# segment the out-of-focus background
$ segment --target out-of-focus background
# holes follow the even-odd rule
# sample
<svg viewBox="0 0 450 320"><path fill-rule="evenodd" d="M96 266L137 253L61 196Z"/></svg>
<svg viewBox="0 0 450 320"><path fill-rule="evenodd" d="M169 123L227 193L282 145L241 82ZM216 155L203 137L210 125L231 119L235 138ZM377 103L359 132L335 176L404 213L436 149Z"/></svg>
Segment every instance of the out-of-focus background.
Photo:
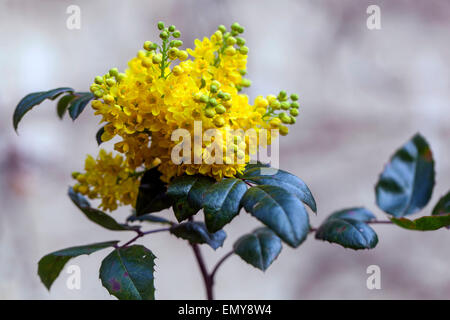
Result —
<svg viewBox="0 0 450 320"><path fill-rule="evenodd" d="M39 281L36 262L46 253L70 246L110 240L127 240L131 234L110 232L87 221L66 196L67 187L72 184L70 172L82 169L85 155L98 153L95 138L99 120L90 109L75 122L57 120L54 103L46 102L29 113L20 124L18 137L13 131L11 117L16 104L27 93L68 85L82 91L87 91L94 77L115 66L123 70L145 40L158 40L157 21L162 20L180 28L185 46L192 46L194 38L211 35L219 24L229 25L236 20L246 28L245 37L250 48L248 69L253 85L247 92L252 100L256 95L275 93L282 89L301 94L301 115L289 135L281 140L281 167L299 176L309 184L318 202L318 216L312 218L312 224L317 225L334 210L364 204L382 219L384 214L374 205L374 185L383 166L395 149L419 131L429 139L436 160L437 182L431 202L423 213L427 213L450 185L450 2L437 0L395 1L283 1L198 1L161 0L157 1L47 1L1 0L0 8L0 299L96 299L111 298L98 279L98 269L105 251L73 259L68 265L75 264L81 267L81 290L69 290L65 284L69 274L64 270L49 293ZM387 225L374 226L381 240L374 250L357 252L311 238L295 251L285 246L277 261L263 274L236 257L229 258L217 275L216 296L223 299L361 299L409 299L450 298L450 234L448 230L425 233L409 231ZM158 256L156 274L157 299L205 298L202 283L192 252L186 243L167 234L158 234L142 240ZM210 266L231 248L234 239L259 224L243 211L226 229L229 238L224 247L215 252L208 247L202 248ZM371 3L381 7L381 31L366 28L367 8ZM68 30L66 8L73 3L81 8L81 30ZM381 290L368 290L366 268L373 263L381 268ZM115 214L117 219L124 219L129 212L126 208Z"/></svg>

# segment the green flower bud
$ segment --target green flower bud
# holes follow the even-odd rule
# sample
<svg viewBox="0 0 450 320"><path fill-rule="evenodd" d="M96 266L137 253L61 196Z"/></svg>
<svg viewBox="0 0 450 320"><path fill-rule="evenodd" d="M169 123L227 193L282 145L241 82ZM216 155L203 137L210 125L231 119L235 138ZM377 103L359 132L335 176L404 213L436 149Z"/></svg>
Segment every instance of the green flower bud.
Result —
<svg viewBox="0 0 450 320"><path fill-rule="evenodd" d="M288 102L284 101L282 102L281 103L281 109L286 110L288 110L290 108L290 104Z"/></svg>
<svg viewBox="0 0 450 320"><path fill-rule="evenodd" d="M209 100L209 104L213 106L216 106L218 103L216 99L214 98L210 98Z"/></svg>
<svg viewBox="0 0 450 320"><path fill-rule="evenodd" d="M225 96L224 92L220 91L219 91L217 95L218 98L223 99Z"/></svg>
<svg viewBox="0 0 450 320"><path fill-rule="evenodd" d="M172 48L168 50L168 57L172 60L176 59L178 54L178 51L180 51L176 48Z"/></svg>
<svg viewBox="0 0 450 320"><path fill-rule="evenodd" d="M152 44L154 44L150 41L145 41L143 47L145 50L151 51L152 49Z"/></svg>
<svg viewBox="0 0 450 320"><path fill-rule="evenodd" d="M247 71L243 69L239 69L239 73L243 76L247 74Z"/></svg>
<svg viewBox="0 0 450 320"><path fill-rule="evenodd" d="M291 115L294 116L298 116L299 112L298 109L291 109L290 112Z"/></svg>
<svg viewBox="0 0 450 320"><path fill-rule="evenodd" d="M233 36L229 36L231 37L228 37L226 41L227 45L230 45L231 46L237 43L237 41Z"/></svg>
<svg viewBox="0 0 450 320"><path fill-rule="evenodd" d="M281 135L286 136L289 132L289 128L288 128L285 126L280 126L279 130Z"/></svg>
<svg viewBox="0 0 450 320"><path fill-rule="evenodd" d="M226 31L226 27L223 25L219 25L218 28L218 30L224 34Z"/></svg>
<svg viewBox="0 0 450 320"><path fill-rule="evenodd" d="M295 109L299 108L299 106L298 102L294 101L295 102L291 102L290 106L292 107L290 108L295 108Z"/></svg>
<svg viewBox="0 0 450 320"><path fill-rule="evenodd" d="M277 100L275 100L271 102L270 105L274 110L279 110L281 106L280 102Z"/></svg>
<svg viewBox="0 0 450 320"><path fill-rule="evenodd" d="M213 118L214 117L216 113L214 108L207 108L205 111L205 116L209 118Z"/></svg>
<svg viewBox="0 0 450 320"><path fill-rule="evenodd" d="M157 25L158 29L160 30L164 29L164 23L161 21L159 21Z"/></svg>
<svg viewBox="0 0 450 320"><path fill-rule="evenodd" d="M96 82L94 83L101 84L103 83L103 77L99 76L96 76L94 81Z"/></svg>
<svg viewBox="0 0 450 320"><path fill-rule="evenodd" d="M101 90L97 90L93 93L95 97L100 98L103 96L103 91Z"/></svg>
<svg viewBox="0 0 450 320"><path fill-rule="evenodd" d="M278 115L278 116L282 122L286 124L290 124L291 122L291 118L285 113L283 112Z"/></svg>
<svg viewBox="0 0 450 320"><path fill-rule="evenodd" d="M113 68L109 70L109 74L114 77L116 77L118 74L118 70L117 68Z"/></svg>
<svg viewBox="0 0 450 320"><path fill-rule="evenodd" d="M213 93L217 93L218 89L216 85L212 84L210 87L210 91Z"/></svg>
<svg viewBox="0 0 450 320"><path fill-rule="evenodd" d="M177 29L176 28L174 25L170 25L172 26L169 26L168 30L171 32L173 32Z"/></svg>
<svg viewBox="0 0 450 320"><path fill-rule="evenodd" d="M173 40L170 42L170 46L175 47L179 47L183 45L183 42L180 40Z"/></svg>
<svg viewBox="0 0 450 320"><path fill-rule="evenodd" d="M119 82L124 80L126 76L126 74L124 73L119 73L118 77L117 78L117 79Z"/></svg>
<svg viewBox="0 0 450 320"><path fill-rule="evenodd" d="M231 94L227 93L224 93L224 95L223 100L227 101L231 99Z"/></svg>
<svg viewBox="0 0 450 320"><path fill-rule="evenodd" d="M250 87L251 85L251 81L248 79L244 78L243 77L240 85L243 87Z"/></svg>
<svg viewBox="0 0 450 320"><path fill-rule="evenodd" d="M237 37L236 40L238 45L241 46L245 45L246 42L245 39L244 39L241 37Z"/></svg>
<svg viewBox="0 0 450 320"><path fill-rule="evenodd" d="M244 31L245 30L244 27L240 26L239 27L237 30L237 32L242 34Z"/></svg>
<svg viewBox="0 0 450 320"><path fill-rule="evenodd" d="M218 114L222 114L226 112L226 108L222 105L220 104L216 106L215 109L216 113Z"/></svg>
<svg viewBox="0 0 450 320"><path fill-rule="evenodd" d="M165 31L164 31L159 34L161 35L159 35L162 40L166 40L169 36L169 34Z"/></svg>
<svg viewBox="0 0 450 320"><path fill-rule="evenodd" d="M77 179L77 178L80 174L80 172L72 172L72 177L73 179Z"/></svg>
<svg viewBox="0 0 450 320"><path fill-rule="evenodd" d="M176 30L175 30L172 35L173 37L178 38L182 35L181 34L180 31Z"/></svg>
<svg viewBox="0 0 450 320"><path fill-rule="evenodd" d="M238 32L238 31L240 28L240 27L239 23L235 22L231 25L231 30Z"/></svg>
<svg viewBox="0 0 450 320"><path fill-rule="evenodd" d="M291 98L292 101L297 101L299 98L297 94L291 94L290 98Z"/></svg>
<svg viewBox="0 0 450 320"><path fill-rule="evenodd" d="M106 80L106 84L109 86L112 86L116 84L116 80L115 80L111 78Z"/></svg>
<svg viewBox="0 0 450 320"><path fill-rule="evenodd" d="M242 86L240 85L235 85L236 88L238 92L242 91Z"/></svg>
<svg viewBox="0 0 450 320"><path fill-rule="evenodd" d="M219 116L220 117L216 117L213 121L213 122L216 126L217 127L222 127L225 123L225 119L223 117Z"/></svg>
<svg viewBox="0 0 450 320"><path fill-rule="evenodd" d="M219 81L215 80L214 80L210 83L213 85L217 86L219 89L221 85Z"/></svg>
<svg viewBox="0 0 450 320"><path fill-rule="evenodd" d="M295 124L296 122L296 118L292 116L290 117L291 119L291 124Z"/></svg>
<svg viewBox="0 0 450 320"><path fill-rule="evenodd" d="M209 101L209 97L205 94L204 94L200 97L200 101L204 103L207 103Z"/></svg>
<svg viewBox="0 0 450 320"><path fill-rule="evenodd" d="M239 33L236 31L231 31L230 35L233 37L237 36Z"/></svg>
<svg viewBox="0 0 450 320"><path fill-rule="evenodd" d="M159 55L154 55L152 58L153 65L154 64L160 64L162 61L162 57Z"/></svg>
<svg viewBox="0 0 450 320"><path fill-rule="evenodd" d="M245 55L248 54L249 50L250 49L246 46L243 46L239 48L239 51L240 53Z"/></svg>

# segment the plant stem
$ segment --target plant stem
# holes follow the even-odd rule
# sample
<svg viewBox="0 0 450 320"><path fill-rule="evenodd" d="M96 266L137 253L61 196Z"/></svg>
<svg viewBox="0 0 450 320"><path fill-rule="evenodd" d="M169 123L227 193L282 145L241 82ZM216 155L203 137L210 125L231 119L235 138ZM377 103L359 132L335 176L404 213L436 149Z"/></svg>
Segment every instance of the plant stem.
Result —
<svg viewBox="0 0 450 320"><path fill-rule="evenodd" d="M209 300L214 300L213 289L213 280L210 275L209 275L202 255L200 249L198 245L194 243L190 243L193 250L200 269L203 278L207 296L208 301Z"/></svg>
<svg viewBox="0 0 450 320"><path fill-rule="evenodd" d="M167 231L171 230L172 227L167 227L169 228L163 228L151 230L143 232L139 230L135 231L137 232L137 235L133 238L120 247L121 248L123 248L129 245L134 242L138 239L146 235L154 233Z"/></svg>
<svg viewBox="0 0 450 320"><path fill-rule="evenodd" d="M216 273L219 268L223 263L224 262L233 254L234 254L234 251L230 251L219 260L216 265L213 269L210 275L210 277L214 285L214 277Z"/></svg>

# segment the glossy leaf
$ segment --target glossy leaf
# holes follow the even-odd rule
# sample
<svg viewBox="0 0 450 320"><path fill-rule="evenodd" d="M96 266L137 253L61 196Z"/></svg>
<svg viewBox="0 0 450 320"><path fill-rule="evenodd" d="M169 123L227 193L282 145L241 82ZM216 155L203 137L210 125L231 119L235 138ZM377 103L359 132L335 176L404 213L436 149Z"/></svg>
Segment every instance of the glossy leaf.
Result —
<svg viewBox="0 0 450 320"><path fill-rule="evenodd" d="M251 167L245 171L241 178L249 181L254 183L258 185L271 185L280 187L291 193L295 195L303 202L311 208L315 213L317 210L316 203L314 198L311 192L306 184L299 178L292 174L285 171L279 169L275 169L271 168L275 173L271 175L262 174L265 173L261 170L268 170L261 165Z"/></svg>
<svg viewBox="0 0 450 320"><path fill-rule="evenodd" d="M127 221L132 222L138 221L141 222L145 221L148 222L153 223L157 223L169 225L173 225L174 223L162 217L156 216L152 214L147 214L140 216L136 216L134 213L127 218Z"/></svg>
<svg viewBox="0 0 450 320"><path fill-rule="evenodd" d="M73 88L63 87L47 91L42 92L38 92L29 94L22 99L17 106L14 113L13 118L13 125L15 130L17 131L18 125L23 116L35 106L38 105L47 99L53 100L62 94L66 92L73 92Z"/></svg>
<svg viewBox="0 0 450 320"><path fill-rule="evenodd" d="M370 211L362 207L356 207L354 208L350 208L341 210L334 213L330 215L327 219L328 220L335 218L351 219L364 222L368 222L376 219L375 215Z"/></svg>
<svg viewBox="0 0 450 320"><path fill-rule="evenodd" d="M331 214L322 224L317 230L315 235L316 239L328 241L332 243L336 243L346 248L356 249L370 249L375 247L378 242L378 238L375 232L366 222L374 219L376 217L370 212L363 208L350 208Z"/></svg>
<svg viewBox="0 0 450 320"><path fill-rule="evenodd" d="M203 206L203 193L215 182L211 178L199 175L191 176L185 175L174 179L169 185L167 192L168 196L172 198L174 214L179 222L180 222L196 214Z"/></svg>
<svg viewBox="0 0 450 320"><path fill-rule="evenodd" d="M215 250L223 245L226 237L225 231L221 230L214 233L209 233L204 223L191 221L189 222L185 222L175 226L170 230L171 233L180 238L187 240L191 243L205 244L204 243L209 245Z"/></svg>
<svg viewBox="0 0 450 320"><path fill-rule="evenodd" d="M447 194L440 199L434 208L432 212L432 215L443 215L450 214L450 192L447 193Z"/></svg>
<svg viewBox="0 0 450 320"><path fill-rule="evenodd" d="M103 134L105 131L104 126L102 127L97 131L96 136L96 140L98 145L101 145L103 142L101 138Z"/></svg>
<svg viewBox="0 0 450 320"><path fill-rule="evenodd" d="M143 246L139 245L135 245L127 247L118 248L109 254L102 262L100 269L100 278L103 286L107 289L110 294L115 296L121 300L153 300L155 291L154 282L154 275L153 275L155 263L154 264L155 257L152 252Z"/></svg>
<svg viewBox="0 0 450 320"><path fill-rule="evenodd" d="M264 227L255 230L251 233L243 236L236 241L234 245L234 253L241 257L246 262L263 271L267 269L278 256L282 248L281 239L272 231L268 228Z"/></svg>
<svg viewBox="0 0 450 320"><path fill-rule="evenodd" d="M90 92L78 92L76 93L77 97L70 102L69 113L70 117L74 120L81 114L89 102L93 99L94 99L94 95Z"/></svg>
<svg viewBox="0 0 450 320"><path fill-rule="evenodd" d="M64 96L58 101L57 106L57 113L59 118L62 119L67 110L69 103L76 97L72 94L69 94Z"/></svg>
<svg viewBox="0 0 450 320"><path fill-rule="evenodd" d="M167 190L167 186L160 178L161 174L156 167L146 171L142 177L136 204L136 215L140 216L148 213L157 212L170 207L172 205L172 201L166 192Z"/></svg>
<svg viewBox="0 0 450 320"><path fill-rule="evenodd" d="M45 256L41 258L38 264L38 274L41 280L49 291L53 283L59 275L68 261L73 258L82 255L88 255L99 250L115 246L119 241L110 241L108 242L104 242L68 248L50 253Z"/></svg>
<svg viewBox="0 0 450 320"><path fill-rule="evenodd" d="M431 150L427 142L420 134L416 134L413 138L398 150L393 156L390 161L385 167L376 186L376 194L377 204L381 209L397 218L407 215L415 213L422 209L430 200L435 181L434 162Z"/></svg>
<svg viewBox="0 0 450 320"><path fill-rule="evenodd" d="M204 210L206 226L210 232L215 232L223 228L227 224L238 214L241 208L240 201L247 189L246 185L242 180L234 178L226 178L210 186L204 194Z"/></svg>
<svg viewBox="0 0 450 320"><path fill-rule="evenodd" d="M241 203L244 207L246 211L250 213L276 233L284 242L293 247L298 247L306 238L309 231L309 218L303 203L293 194L278 186L264 185L250 187L243 197Z"/></svg>
<svg viewBox="0 0 450 320"><path fill-rule="evenodd" d="M110 216L104 212L95 208L91 207L89 202L84 196L79 193L76 193L73 188L69 188L69 196L73 202L84 214L88 219L97 224L107 229L115 231L126 231L135 230L136 228L122 224L120 224Z"/></svg>
<svg viewBox="0 0 450 320"><path fill-rule="evenodd" d="M391 221L395 224L403 228L411 230L426 231L431 231L439 229L443 227L450 227L450 214L446 214L444 215L425 216L414 220L412 220L405 218L391 218Z"/></svg>

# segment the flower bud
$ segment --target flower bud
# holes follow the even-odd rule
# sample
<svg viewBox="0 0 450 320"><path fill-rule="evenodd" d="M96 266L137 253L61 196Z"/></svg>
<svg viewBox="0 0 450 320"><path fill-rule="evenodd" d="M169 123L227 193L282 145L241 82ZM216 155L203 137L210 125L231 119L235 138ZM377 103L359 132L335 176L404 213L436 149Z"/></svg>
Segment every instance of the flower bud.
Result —
<svg viewBox="0 0 450 320"><path fill-rule="evenodd" d="M153 65L154 64L160 64L162 62L162 58L161 54L156 54L158 55L154 55L152 58Z"/></svg>
<svg viewBox="0 0 450 320"><path fill-rule="evenodd" d="M239 69L239 73L243 76L245 76L247 73L247 71L243 69Z"/></svg>
<svg viewBox="0 0 450 320"><path fill-rule="evenodd" d="M219 116L219 117L214 118L213 122L216 127L222 127L225 123L225 119L223 117Z"/></svg>
<svg viewBox="0 0 450 320"><path fill-rule="evenodd" d="M284 102L281 102L281 109L286 110L288 110L290 108L290 104L286 101L282 101Z"/></svg>
<svg viewBox="0 0 450 320"><path fill-rule="evenodd" d="M223 35L226 31L226 27L223 25L219 25L218 28L218 29Z"/></svg>
<svg viewBox="0 0 450 320"><path fill-rule="evenodd" d="M200 97L200 101L204 103L207 103L209 99L209 97L205 94L204 94Z"/></svg>
<svg viewBox="0 0 450 320"><path fill-rule="evenodd" d="M240 27L239 23L235 22L231 25L231 30L236 31L237 31L241 28Z"/></svg>
<svg viewBox="0 0 450 320"><path fill-rule="evenodd" d="M240 149L237 153L237 158L239 159L243 159L245 156L245 152L241 150Z"/></svg>
<svg viewBox="0 0 450 320"><path fill-rule="evenodd" d="M296 118L292 116L290 116L291 120L291 124L295 124L296 122Z"/></svg>
<svg viewBox="0 0 450 320"><path fill-rule="evenodd" d="M287 99L287 95L286 91L282 90L282 92L281 90L278 96L279 101L286 101Z"/></svg>
<svg viewBox="0 0 450 320"><path fill-rule="evenodd" d="M243 78L242 77L241 84L239 84L243 87L250 87L251 85L251 81L249 79Z"/></svg>
<svg viewBox="0 0 450 320"><path fill-rule="evenodd" d="M281 124L282 123L280 119L278 118L272 118L274 119L270 120L270 122L269 122L271 126L275 127L279 127Z"/></svg>
<svg viewBox="0 0 450 320"><path fill-rule="evenodd" d="M114 97L108 94L104 96L103 95L103 100L107 103L109 104L113 102L114 102Z"/></svg>
<svg viewBox="0 0 450 320"><path fill-rule="evenodd" d="M214 98L210 98L209 100L209 104L213 106L216 106L218 103L216 99Z"/></svg>
<svg viewBox="0 0 450 320"><path fill-rule="evenodd" d="M181 75L184 71L182 67L178 65L174 67L172 71L175 76L177 76Z"/></svg>
<svg viewBox="0 0 450 320"><path fill-rule="evenodd" d="M96 76L94 81L96 82L94 83L101 84L103 83L103 77L99 76Z"/></svg>
<svg viewBox="0 0 450 320"><path fill-rule="evenodd" d="M179 38L181 35L180 31L176 30L172 33L172 36L175 38Z"/></svg>
<svg viewBox="0 0 450 320"><path fill-rule="evenodd" d="M218 89L218 87L216 85L212 84L211 83L210 90L212 93L217 93Z"/></svg>
<svg viewBox="0 0 450 320"><path fill-rule="evenodd" d="M222 114L226 112L226 108L222 105L220 104L216 106L215 109L216 113L218 114Z"/></svg>
<svg viewBox="0 0 450 320"><path fill-rule="evenodd" d="M241 46L243 47L240 47L239 51L240 53L245 55L248 54L249 50L249 48L245 46Z"/></svg>
<svg viewBox="0 0 450 320"><path fill-rule="evenodd" d="M170 48L168 51L168 57L172 60L176 59L177 58L177 54L179 50L176 48Z"/></svg>
<svg viewBox="0 0 450 320"><path fill-rule="evenodd" d="M164 29L164 23L161 21L159 21L157 25L158 29L160 30Z"/></svg>
<svg viewBox="0 0 450 320"><path fill-rule="evenodd" d="M77 179L77 178L80 174L80 172L72 172L72 177L73 179Z"/></svg>
<svg viewBox="0 0 450 320"><path fill-rule="evenodd" d="M278 116L282 122L286 124L290 124L291 122L290 116L289 116L285 113L283 112L278 115Z"/></svg>
<svg viewBox="0 0 450 320"><path fill-rule="evenodd" d="M106 80L106 84L111 87L112 86L114 86L116 84L116 80L115 80L111 78Z"/></svg>
<svg viewBox="0 0 450 320"><path fill-rule="evenodd" d="M174 25L170 25L172 26L169 26L168 30L171 32L173 32L177 29L176 28Z"/></svg>
<svg viewBox="0 0 450 320"><path fill-rule="evenodd" d="M173 47L179 47L183 45L183 42L180 40L173 40L170 42L170 46Z"/></svg>
<svg viewBox="0 0 450 320"><path fill-rule="evenodd" d="M237 44L240 46L244 46L246 42L245 39L244 39L241 37L236 37Z"/></svg>
<svg viewBox="0 0 450 320"><path fill-rule="evenodd" d="M298 109L293 108L293 109L290 110L290 114L295 117L296 115L297 117L299 113Z"/></svg>
<svg viewBox="0 0 450 320"><path fill-rule="evenodd" d="M97 90L93 93L95 97L100 98L103 96L103 90Z"/></svg>
<svg viewBox="0 0 450 320"><path fill-rule="evenodd" d="M223 100L227 101L231 99L231 94L225 92L224 95Z"/></svg>
<svg viewBox="0 0 450 320"><path fill-rule="evenodd" d="M209 118L213 118L214 117L216 113L214 108L207 108L205 111L205 116Z"/></svg>
<svg viewBox="0 0 450 320"><path fill-rule="evenodd" d="M290 97L292 101L297 101L299 98L297 94L291 94Z"/></svg>
<svg viewBox="0 0 450 320"><path fill-rule="evenodd" d="M152 46L154 44L150 41L145 41L143 47L145 50L151 51L152 50Z"/></svg>
<svg viewBox="0 0 450 320"><path fill-rule="evenodd" d="M236 54L236 49L234 47L230 46L228 46L224 51L225 54L229 56L232 56Z"/></svg>
<svg viewBox="0 0 450 320"><path fill-rule="evenodd" d="M217 95L218 98L223 99L225 96L224 92L220 91L219 91Z"/></svg>
<svg viewBox="0 0 450 320"><path fill-rule="evenodd" d="M183 50L179 50L177 54L178 59L182 61L186 60L188 58L188 54L187 51Z"/></svg>
<svg viewBox="0 0 450 320"><path fill-rule="evenodd" d="M166 40L169 36L169 34L165 31L164 31L159 34L161 35L159 35L162 40Z"/></svg>
<svg viewBox="0 0 450 320"><path fill-rule="evenodd" d="M286 136L289 132L289 128L285 126L281 125L283 126L280 126L279 130L281 135Z"/></svg>
<svg viewBox="0 0 450 320"><path fill-rule="evenodd" d="M278 100L274 100L274 101L270 103L270 106L275 110L279 110L281 108L281 104Z"/></svg>
<svg viewBox="0 0 450 320"><path fill-rule="evenodd" d="M237 41L236 38L235 38L231 36L229 37L228 37L226 41L227 45L231 46L235 44L236 44Z"/></svg>
<svg viewBox="0 0 450 320"><path fill-rule="evenodd" d="M119 82L124 80L126 76L126 74L124 73L119 73L117 77L117 79Z"/></svg>

